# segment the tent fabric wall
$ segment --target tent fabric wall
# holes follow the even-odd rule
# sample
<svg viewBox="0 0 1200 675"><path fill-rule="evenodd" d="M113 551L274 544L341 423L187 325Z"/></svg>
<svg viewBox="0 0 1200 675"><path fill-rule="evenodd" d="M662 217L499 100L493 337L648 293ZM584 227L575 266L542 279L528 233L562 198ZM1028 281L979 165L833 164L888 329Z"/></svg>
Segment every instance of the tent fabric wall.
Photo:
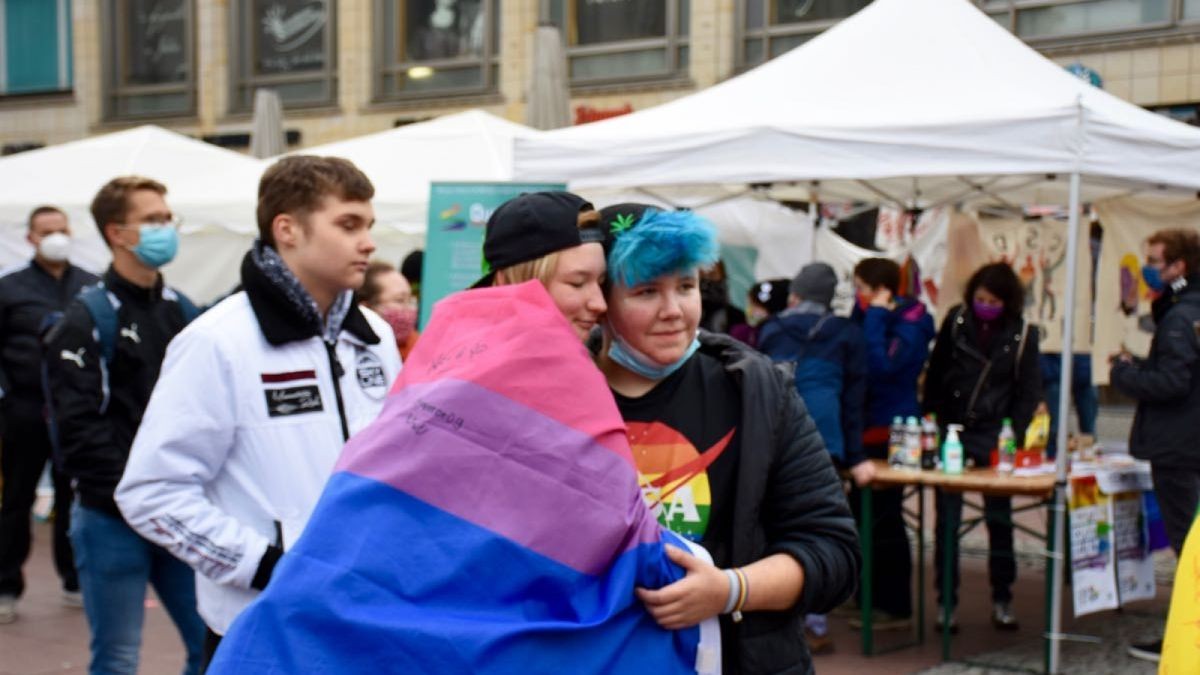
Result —
<svg viewBox="0 0 1200 675"><path fill-rule="evenodd" d="M1167 228L1200 228L1200 200L1155 200L1119 198L1098 202L1093 206L1104 229L1097 275L1095 343L1092 353L1094 379L1097 384L1107 384L1109 380L1109 356L1125 348L1139 357L1148 354L1154 328L1151 307L1153 295L1142 279L1140 270L1144 260L1145 240L1157 230Z"/></svg>

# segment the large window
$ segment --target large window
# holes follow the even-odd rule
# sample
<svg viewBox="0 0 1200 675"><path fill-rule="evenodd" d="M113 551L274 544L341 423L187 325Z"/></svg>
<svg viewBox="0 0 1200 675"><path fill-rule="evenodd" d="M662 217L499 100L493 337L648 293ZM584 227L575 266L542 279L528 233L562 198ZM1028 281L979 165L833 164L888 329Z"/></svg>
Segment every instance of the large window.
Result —
<svg viewBox="0 0 1200 675"><path fill-rule="evenodd" d="M1022 38L1035 41L1059 38L1074 38L1106 35L1127 38L1130 31L1150 31L1156 29L1171 29L1183 22L1200 20L1200 0L1016 0L985 0L979 4L993 19Z"/></svg>
<svg viewBox="0 0 1200 675"><path fill-rule="evenodd" d="M105 71L106 93L105 107L106 117L116 119L164 117L190 115L195 111L195 72L194 45L195 27L193 2L189 0L104 0Z"/></svg>
<svg viewBox="0 0 1200 675"><path fill-rule="evenodd" d="M563 30L567 47L568 67L572 84L581 85L675 78L685 74L688 66L689 0L552 0L550 20Z"/></svg>
<svg viewBox="0 0 1200 675"><path fill-rule="evenodd" d="M481 94L495 91L498 78L499 0L375 0L376 16L376 98L381 100L461 94Z"/></svg>
<svg viewBox="0 0 1200 675"><path fill-rule="evenodd" d="M231 51L232 90L231 111L246 112L252 110L255 92L259 88L270 88L279 94L285 108L323 107L334 104L336 97L335 0L231 0L234 42Z"/></svg>
<svg viewBox="0 0 1200 675"><path fill-rule="evenodd" d="M742 0L740 21L741 35L738 63L741 68L752 67L802 44L833 25L870 4L870 0Z"/></svg>
<svg viewBox="0 0 1200 675"><path fill-rule="evenodd" d="M72 87L70 12L70 0L0 0L0 95L40 94L70 91Z"/></svg>

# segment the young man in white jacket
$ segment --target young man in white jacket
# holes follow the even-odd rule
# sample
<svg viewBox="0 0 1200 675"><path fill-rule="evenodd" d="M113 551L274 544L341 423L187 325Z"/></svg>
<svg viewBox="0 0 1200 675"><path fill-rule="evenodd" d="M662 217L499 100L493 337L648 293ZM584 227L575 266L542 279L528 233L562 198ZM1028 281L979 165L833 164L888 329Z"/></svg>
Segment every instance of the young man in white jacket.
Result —
<svg viewBox="0 0 1200 675"><path fill-rule="evenodd" d="M275 564L302 532L345 441L375 418L402 365L391 330L382 319L352 302L352 291L361 285L374 246L369 231L374 221L372 184L352 163L336 158L297 156L280 160L265 172L260 182L257 215L260 238L241 263L242 289L203 314L172 342L115 496L121 512L132 527L196 569L199 612L209 629L204 651L206 664L231 622L268 582Z"/></svg>

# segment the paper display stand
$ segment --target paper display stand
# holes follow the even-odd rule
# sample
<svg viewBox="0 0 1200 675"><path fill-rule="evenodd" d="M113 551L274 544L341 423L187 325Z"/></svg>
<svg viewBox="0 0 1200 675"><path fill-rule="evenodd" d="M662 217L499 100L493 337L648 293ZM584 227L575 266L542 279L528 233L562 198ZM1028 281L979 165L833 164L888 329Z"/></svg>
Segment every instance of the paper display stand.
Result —
<svg viewBox="0 0 1200 675"><path fill-rule="evenodd" d="M1114 608L1133 601L1153 598L1156 592L1148 523L1141 493L1152 488L1149 465L1145 461L1114 466L1101 464L1076 464L1069 479L1070 547L1075 617Z"/></svg>

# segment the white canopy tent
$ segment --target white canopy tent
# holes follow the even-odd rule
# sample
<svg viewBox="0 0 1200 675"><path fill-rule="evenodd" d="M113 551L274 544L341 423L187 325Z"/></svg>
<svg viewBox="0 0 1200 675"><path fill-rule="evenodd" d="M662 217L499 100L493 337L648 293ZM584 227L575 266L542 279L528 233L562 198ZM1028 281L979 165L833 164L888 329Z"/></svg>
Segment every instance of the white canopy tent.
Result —
<svg viewBox="0 0 1200 675"><path fill-rule="evenodd" d="M262 162L155 126L142 127L53 146L0 159L0 185L4 186L0 202L0 267L25 263L34 253L25 240L28 214L39 205L49 204L63 209L69 215L74 237L73 262L92 271L102 270L111 258L89 214L90 203L101 186L115 176L135 174L153 178L168 187L167 200L173 212L184 219L183 241L178 258L164 269L168 279L199 302L210 300L236 283L239 260L256 230L254 216L257 181L262 169Z"/></svg>
<svg viewBox="0 0 1200 675"><path fill-rule="evenodd" d="M515 138L538 133L532 129L479 110L471 110L359 137L304 149L303 154L340 157L350 160L370 178L375 188L373 203L377 220L373 233L378 258L398 264L404 253L424 245L431 181L496 182L512 180L512 147Z"/></svg>
<svg viewBox="0 0 1200 675"><path fill-rule="evenodd" d="M516 140L515 173L522 180L568 180L572 187L776 183L815 189L826 200L854 198L915 207L992 195L1017 204L1061 202L1071 172L1087 175L1086 198L1161 185L1193 188L1200 184L1200 131L1143 110L1079 80L1022 43L964 0L879 0L804 45L746 73L692 95L638 113Z"/></svg>
<svg viewBox="0 0 1200 675"><path fill-rule="evenodd" d="M533 137L542 132L478 110L472 110L365 136L305 149L304 154L338 156L352 161L373 181L376 191L373 203L377 218L374 234L383 259L398 259L398 253L423 245L431 181L513 181L512 148L515 140ZM629 199L665 205L696 207L715 221L725 244L752 247L759 252L754 273L757 278L793 275L811 252L811 228L803 225L804 217L770 200L750 197L714 200L712 190L670 190L661 195L631 194L591 190L582 193L599 207ZM806 252L801 260L791 260L779 246L780 241Z"/></svg>
<svg viewBox="0 0 1200 675"><path fill-rule="evenodd" d="M471 110L381 132L305 149L302 154L342 157L351 161L373 181L376 192L373 201L378 224L410 235L421 235L425 232L430 185L433 181L490 182L513 180L512 153L514 139L537 135L537 131L480 110Z"/></svg>
<svg viewBox="0 0 1200 675"><path fill-rule="evenodd" d="M1067 279L1075 280L1079 246L1079 211L1084 198L1200 189L1200 130L1155 115L1088 85L1036 53L965 0L876 0L870 6L804 45L753 70L690 96L628 116L516 140L515 173L521 180L567 180L572 187L696 185L743 189L745 185L766 183L801 189L812 199L862 199L912 208L980 200L1012 204L1063 203L1069 205ZM1060 671L1062 555L1067 453L1060 453L1050 548L1055 558L1047 671ZM1073 344L1075 283L1066 287L1063 344ZM1063 359L1062 391L1070 391L1070 359ZM1058 448L1067 447L1067 424L1058 426ZM1058 416L1067 420L1070 398L1061 396Z"/></svg>

